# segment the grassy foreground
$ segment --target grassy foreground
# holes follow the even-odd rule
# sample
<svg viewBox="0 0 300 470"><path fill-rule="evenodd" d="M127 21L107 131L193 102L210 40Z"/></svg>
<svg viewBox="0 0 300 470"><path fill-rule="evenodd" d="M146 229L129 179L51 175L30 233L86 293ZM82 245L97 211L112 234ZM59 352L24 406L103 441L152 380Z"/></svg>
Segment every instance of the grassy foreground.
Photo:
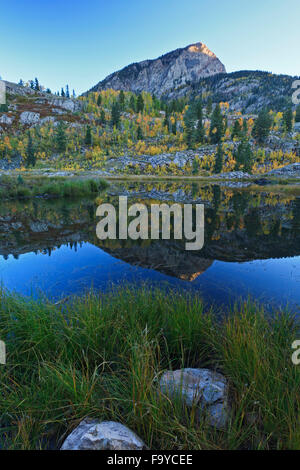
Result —
<svg viewBox="0 0 300 470"><path fill-rule="evenodd" d="M69 179L62 177L37 177L7 176L5 175L0 177L0 199L26 199L36 197L58 198L67 197L77 197L88 196L96 194L100 191L107 188L108 184L104 179L86 179L82 180L77 178Z"/></svg>
<svg viewBox="0 0 300 470"><path fill-rule="evenodd" d="M88 294L63 305L54 305L44 300L27 299L0 292L0 338L7 343L7 364L0 366L0 440L1 446L12 449L58 448L67 434L86 416L119 421L136 431L151 449L300 449L300 366L293 365L291 359L291 344L299 335L299 323L287 313L277 313L270 319L261 307L249 301L222 319L211 311L205 313L201 300L185 298L179 295L141 288L138 292L123 288L107 294ZM210 367L223 373L229 379L232 416L228 428L221 432L197 421L193 413L157 393L157 383L162 371L181 367Z"/></svg>

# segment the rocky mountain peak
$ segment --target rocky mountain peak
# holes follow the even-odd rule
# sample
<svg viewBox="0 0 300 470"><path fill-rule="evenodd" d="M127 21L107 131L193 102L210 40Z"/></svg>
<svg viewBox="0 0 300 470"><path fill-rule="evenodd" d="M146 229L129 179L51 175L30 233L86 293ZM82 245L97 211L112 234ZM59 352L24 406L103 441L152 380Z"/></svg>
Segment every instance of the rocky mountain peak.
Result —
<svg viewBox="0 0 300 470"><path fill-rule="evenodd" d="M204 43L198 42L199 43L192 44L188 46L187 47L188 52L193 53L200 53L208 55L210 57L216 58L216 56Z"/></svg>
<svg viewBox="0 0 300 470"><path fill-rule="evenodd" d="M221 73L226 73L225 67L213 52L202 42L188 45L184 48L177 49L152 60L147 60L129 65L121 70L111 74L95 86L89 91L98 91L111 88L117 90L132 91L136 93L143 91L149 92L158 96L167 95L170 91L187 84L197 83L200 79Z"/></svg>

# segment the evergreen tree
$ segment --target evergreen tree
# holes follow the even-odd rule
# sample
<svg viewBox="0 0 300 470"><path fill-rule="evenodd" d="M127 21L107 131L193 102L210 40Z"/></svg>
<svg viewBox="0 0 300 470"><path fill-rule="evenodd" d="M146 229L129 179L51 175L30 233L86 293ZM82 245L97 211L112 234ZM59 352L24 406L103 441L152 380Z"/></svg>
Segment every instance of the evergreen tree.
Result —
<svg viewBox="0 0 300 470"><path fill-rule="evenodd" d="M123 110L125 106L125 95L123 90L121 90L119 94L119 105L121 110Z"/></svg>
<svg viewBox="0 0 300 470"><path fill-rule="evenodd" d="M168 132L169 130L169 119L168 108L166 108L164 121L163 122L163 127L167 127Z"/></svg>
<svg viewBox="0 0 300 470"><path fill-rule="evenodd" d="M19 84L20 86L24 86L24 83L22 79L20 79Z"/></svg>
<svg viewBox="0 0 300 470"><path fill-rule="evenodd" d="M238 119L236 120L235 120L231 137L233 138L231 139L237 138L241 138L242 132L242 128L240 124L239 119Z"/></svg>
<svg viewBox="0 0 300 470"><path fill-rule="evenodd" d="M291 132L293 128L293 115L292 108L290 107L284 112L283 116L283 120L285 128L287 132Z"/></svg>
<svg viewBox="0 0 300 470"><path fill-rule="evenodd" d="M40 87L39 82L37 78L35 78L34 87L34 88L36 91L40 91Z"/></svg>
<svg viewBox="0 0 300 470"><path fill-rule="evenodd" d="M105 114L104 110L102 108L100 115L100 121L102 125L105 125L106 121Z"/></svg>
<svg viewBox="0 0 300 470"><path fill-rule="evenodd" d="M87 125L86 133L85 138L85 143L87 146L91 146L92 144L92 140L91 129L90 125Z"/></svg>
<svg viewBox="0 0 300 470"><path fill-rule="evenodd" d="M66 97L69 98L70 98L69 87L67 83L66 88Z"/></svg>
<svg viewBox="0 0 300 470"><path fill-rule="evenodd" d="M192 173L193 175L197 175L199 172L199 163L197 159L195 158L193 159L192 168Z"/></svg>
<svg viewBox="0 0 300 470"><path fill-rule="evenodd" d="M112 106L111 123L112 127L114 127L119 128L120 124L120 110L118 102L114 102Z"/></svg>
<svg viewBox="0 0 300 470"><path fill-rule="evenodd" d="M243 119L243 127L242 131L244 136L247 136L248 134L248 125L246 119Z"/></svg>
<svg viewBox="0 0 300 470"><path fill-rule="evenodd" d="M28 139L26 151L26 166L29 167L34 167L36 162L35 150L34 149L32 137L30 131L28 131Z"/></svg>
<svg viewBox="0 0 300 470"><path fill-rule="evenodd" d="M133 112L136 112L136 100L134 95L132 94L130 98L130 104L129 102L130 108Z"/></svg>
<svg viewBox="0 0 300 470"><path fill-rule="evenodd" d="M214 173L218 174L222 172L223 164L223 150L222 145L223 144L219 143L216 157L214 169Z"/></svg>
<svg viewBox="0 0 300 470"><path fill-rule="evenodd" d="M262 110L259 114L259 115L255 122L252 132L253 137L256 139L259 144L262 144L268 136L270 132L272 125L272 119L270 115L266 110Z"/></svg>
<svg viewBox="0 0 300 470"><path fill-rule="evenodd" d="M184 115L185 135L185 137L186 143L189 149L193 149L195 145L196 137L195 126L196 118L194 106L190 105Z"/></svg>
<svg viewBox="0 0 300 470"><path fill-rule="evenodd" d="M237 152L235 156L236 164L235 169L238 170L242 168L242 171L249 173L253 172L252 171L253 161L253 154L251 148L251 147L247 138L244 138L240 144L238 148Z"/></svg>
<svg viewBox="0 0 300 470"><path fill-rule="evenodd" d="M64 97L65 97L65 92L63 88L61 88L61 96Z"/></svg>
<svg viewBox="0 0 300 470"><path fill-rule="evenodd" d="M222 141L221 140L224 134L224 129L223 116L221 112L221 109L219 104L217 104L213 112L211 120L210 131L210 140L212 144L217 144Z"/></svg>
<svg viewBox="0 0 300 470"><path fill-rule="evenodd" d="M143 135L142 130L140 126L138 126L137 129L137 140L141 140L143 139Z"/></svg>
<svg viewBox="0 0 300 470"><path fill-rule="evenodd" d="M296 113L295 122L298 123L300 122L300 105L298 105L298 107L296 109Z"/></svg>
<svg viewBox="0 0 300 470"><path fill-rule="evenodd" d="M196 139L197 143L201 144L204 142L204 138L205 134L203 123L203 110L202 99L200 99L196 104L196 116L198 121L197 124L196 135Z"/></svg>
<svg viewBox="0 0 300 470"><path fill-rule="evenodd" d="M142 94L139 94L137 99L137 103L136 108L137 108L137 112L141 112L142 113L144 109L144 100Z"/></svg>
<svg viewBox="0 0 300 470"><path fill-rule="evenodd" d="M59 153L61 153L65 152L67 145L67 138L65 130L65 126L63 122L64 121L59 121L59 123L56 130L55 141L56 139L56 147Z"/></svg>
<svg viewBox="0 0 300 470"><path fill-rule="evenodd" d="M97 106L101 106L102 102L102 97L100 93L99 94L97 100Z"/></svg>
<svg viewBox="0 0 300 470"><path fill-rule="evenodd" d="M212 109L212 103L213 105L212 99L210 96L207 101L206 110L207 117L209 117L211 115Z"/></svg>

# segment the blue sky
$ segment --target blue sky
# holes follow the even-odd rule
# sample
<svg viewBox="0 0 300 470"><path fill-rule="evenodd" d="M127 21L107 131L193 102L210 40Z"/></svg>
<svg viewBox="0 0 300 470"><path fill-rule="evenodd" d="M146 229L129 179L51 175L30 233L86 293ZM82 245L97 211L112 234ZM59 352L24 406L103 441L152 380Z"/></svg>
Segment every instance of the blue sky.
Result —
<svg viewBox="0 0 300 470"><path fill-rule="evenodd" d="M0 3L0 74L3 79L12 81L27 80L37 76L41 83L55 91L67 84L78 93L85 91L109 74L133 62L156 57L171 50L199 41L203 42L220 58L229 72L244 69L257 69L300 76L300 0L159 0L84 0L11 0Z"/></svg>

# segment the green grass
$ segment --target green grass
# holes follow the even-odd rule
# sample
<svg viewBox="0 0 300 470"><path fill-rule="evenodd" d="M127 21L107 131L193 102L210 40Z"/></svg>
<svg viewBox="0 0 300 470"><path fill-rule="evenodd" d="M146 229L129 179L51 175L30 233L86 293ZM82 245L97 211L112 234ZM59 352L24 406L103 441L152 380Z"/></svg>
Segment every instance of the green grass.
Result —
<svg viewBox="0 0 300 470"><path fill-rule="evenodd" d="M229 316L223 318L212 311L205 312L201 300L157 290L151 291L144 287L136 291L123 288L104 294L91 293L59 305L54 305L45 300L27 299L2 292L0 296L0 338L5 340L7 348L7 366L1 366L0 422L1 440L8 449L35 449L60 446L64 437L86 416L119 421L136 431L151 449L300 449L299 417L300 389L300 366L293 365L291 360L293 340L299 339L299 324L288 312L278 312L271 317L264 312L263 308L249 301L234 309ZM221 432L195 420L195 414L157 393L157 383L163 371L182 367L209 367L223 373L229 379L232 414L227 428Z"/></svg>
<svg viewBox="0 0 300 470"><path fill-rule="evenodd" d="M60 177L54 177L50 178L44 177L24 177L0 176L0 199L26 199L36 197L60 198L90 196L95 194L107 188L108 184L104 179L71 179Z"/></svg>

